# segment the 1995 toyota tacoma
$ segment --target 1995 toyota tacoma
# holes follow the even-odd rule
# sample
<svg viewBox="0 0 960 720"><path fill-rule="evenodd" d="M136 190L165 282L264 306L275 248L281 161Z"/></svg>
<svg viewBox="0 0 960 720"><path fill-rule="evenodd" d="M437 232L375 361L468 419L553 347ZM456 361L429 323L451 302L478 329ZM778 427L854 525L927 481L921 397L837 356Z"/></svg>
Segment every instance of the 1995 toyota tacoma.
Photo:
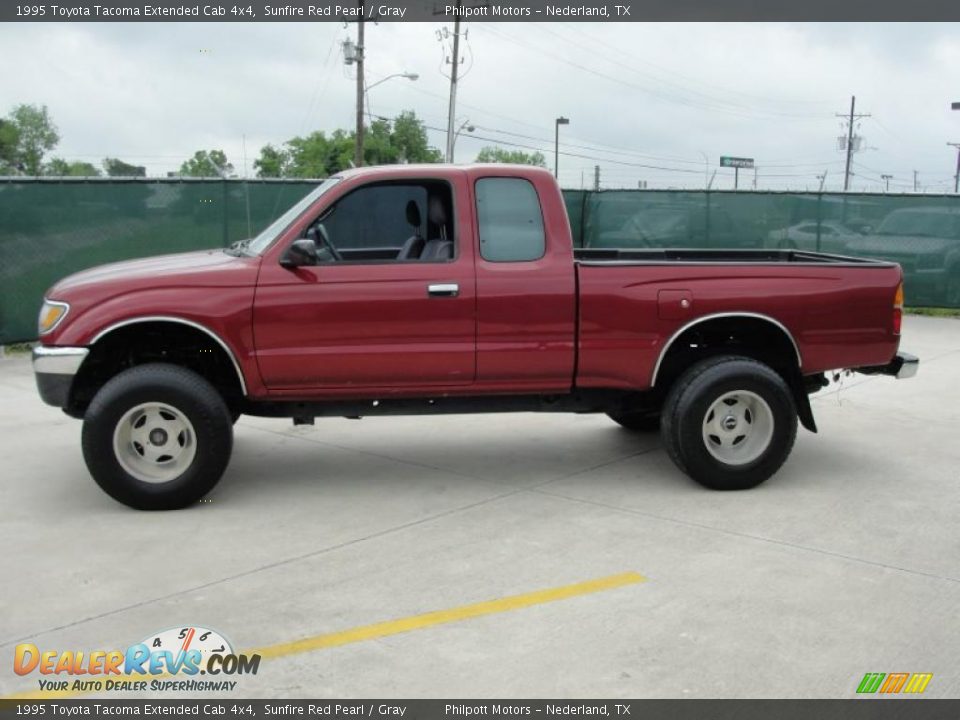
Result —
<svg viewBox="0 0 960 720"><path fill-rule="evenodd" d="M317 416L531 411L604 413L635 432L658 430L667 452L680 469L708 488L730 490L754 487L775 473L791 452L798 422L816 432L808 395L826 384L825 371L846 368L901 377L914 375L919 360L898 350L903 299L901 267L893 263L789 250L575 250L561 192L549 172L531 167L430 165L356 169L326 180L256 237L222 249L111 264L72 275L51 288L42 307L33 364L42 399L83 421L82 450L93 479L114 499L138 509L172 509L195 503L215 486L230 460L234 421L242 414L293 418L295 423L312 423Z"/></svg>

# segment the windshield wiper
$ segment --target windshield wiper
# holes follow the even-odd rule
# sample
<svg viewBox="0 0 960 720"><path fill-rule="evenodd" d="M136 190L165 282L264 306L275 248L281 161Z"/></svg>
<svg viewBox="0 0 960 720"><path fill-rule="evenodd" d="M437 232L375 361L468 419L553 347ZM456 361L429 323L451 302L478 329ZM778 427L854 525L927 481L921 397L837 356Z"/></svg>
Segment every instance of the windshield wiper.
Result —
<svg viewBox="0 0 960 720"><path fill-rule="evenodd" d="M224 249L225 253L238 257L248 255L246 248L250 241L250 239L244 239L242 240L238 240L234 242L228 247Z"/></svg>

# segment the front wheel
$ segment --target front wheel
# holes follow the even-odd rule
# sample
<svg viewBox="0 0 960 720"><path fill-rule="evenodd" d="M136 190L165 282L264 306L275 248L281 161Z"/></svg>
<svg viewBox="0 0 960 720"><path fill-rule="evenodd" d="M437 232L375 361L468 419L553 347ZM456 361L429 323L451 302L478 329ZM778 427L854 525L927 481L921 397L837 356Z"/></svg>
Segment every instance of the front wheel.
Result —
<svg viewBox="0 0 960 720"><path fill-rule="evenodd" d="M82 433L82 449L87 466L97 484L114 499L133 508L145 510L164 510L182 508L198 501L216 485L229 462L233 440L231 414L220 394L206 379L188 369L167 364L149 364L129 369L112 379L101 388L86 411Z"/></svg>
<svg viewBox="0 0 960 720"><path fill-rule="evenodd" d="M773 475L783 464L792 450L797 430L797 412L791 391L781 376L767 365L745 357L723 356L702 361L685 372L671 388L662 411L661 436L669 455L680 468L700 484L715 490L737 490L755 487Z"/></svg>

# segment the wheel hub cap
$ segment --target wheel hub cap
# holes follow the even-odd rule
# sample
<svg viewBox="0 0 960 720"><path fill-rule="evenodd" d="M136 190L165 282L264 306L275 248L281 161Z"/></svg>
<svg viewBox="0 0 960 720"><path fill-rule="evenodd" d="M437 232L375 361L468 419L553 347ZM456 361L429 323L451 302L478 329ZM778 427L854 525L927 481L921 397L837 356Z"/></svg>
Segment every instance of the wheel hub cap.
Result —
<svg viewBox="0 0 960 720"><path fill-rule="evenodd" d="M727 465L744 465L759 459L771 444L774 428L774 416L767 402L753 391L740 390L725 393L716 399L708 408L704 416L702 427L702 436L705 447L714 458Z"/></svg>
<svg viewBox="0 0 960 720"><path fill-rule="evenodd" d="M196 455L196 435L193 425L183 412L169 404L152 402L138 405L126 412L115 426L113 447L116 460L125 471L139 480L150 483L166 483L180 477L191 465Z"/></svg>

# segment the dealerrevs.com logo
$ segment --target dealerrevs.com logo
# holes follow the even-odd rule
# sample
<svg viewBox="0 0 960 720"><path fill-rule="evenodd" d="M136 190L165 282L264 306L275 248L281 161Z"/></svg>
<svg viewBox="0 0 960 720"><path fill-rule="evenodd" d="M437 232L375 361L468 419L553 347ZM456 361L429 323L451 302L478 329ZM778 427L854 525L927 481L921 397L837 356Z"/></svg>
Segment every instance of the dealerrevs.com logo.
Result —
<svg viewBox="0 0 960 720"><path fill-rule="evenodd" d="M234 690L238 682L222 676L254 675L258 672L261 655L236 654L231 644L223 635L207 628L193 626L164 630L122 650L42 650L32 643L24 643L16 646L14 654L14 672L21 677L39 673L38 683L41 691L99 692L134 691L225 691Z"/></svg>

